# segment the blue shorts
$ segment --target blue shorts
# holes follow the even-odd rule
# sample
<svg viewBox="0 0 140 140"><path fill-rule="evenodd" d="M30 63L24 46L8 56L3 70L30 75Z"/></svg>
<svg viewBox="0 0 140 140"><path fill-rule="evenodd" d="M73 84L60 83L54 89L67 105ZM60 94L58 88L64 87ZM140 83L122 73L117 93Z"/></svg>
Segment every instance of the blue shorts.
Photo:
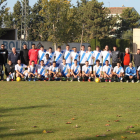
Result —
<svg viewBox="0 0 140 140"><path fill-rule="evenodd" d="M100 76L101 75L97 75L96 73L96 77L99 78Z"/></svg>
<svg viewBox="0 0 140 140"><path fill-rule="evenodd" d="M62 73L62 77L67 77L67 74L69 73Z"/></svg>
<svg viewBox="0 0 140 140"><path fill-rule="evenodd" d="M74 71L74 75L77 75L79 73L75 73Z"/></svg>

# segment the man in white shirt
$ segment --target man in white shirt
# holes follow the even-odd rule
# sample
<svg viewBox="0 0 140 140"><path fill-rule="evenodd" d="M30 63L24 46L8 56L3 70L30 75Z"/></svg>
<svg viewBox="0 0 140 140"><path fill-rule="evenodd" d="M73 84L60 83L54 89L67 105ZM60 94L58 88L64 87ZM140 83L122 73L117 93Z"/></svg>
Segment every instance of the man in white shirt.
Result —
<svg viewBox="0 0 140 140"><path fill-rule="evenodd" d="M44 64L45 66L50 67L50 66L52 62L50 58L49 59L49 54L46 53L45 57L43 58Z"/></svg>
<svg viewBox="0 0 140 140"><path fill-rule="evenodd" d="M72 60L72 66L74 63L75 58L77 61L78 66L79 64L79 52L77 52L77 48L75 47L73 47L73 52L71 52Z"/></svg>
<svg viewBox="0 0 140 140"><path fill-rule="evenodd" d="M106 59L105 64L107 65L103 66L103 70L105 82L108 82L108 78L110 83L111 82L112 74L113 69L111 65L109 65L109 61L107 60Z"/></svg>
<svg viewBox="0 0 140 140"><path fill-rule="evenodd" d="M94 77L95 79L98 78L100 79L100 82L103 77L103 73L102 75L103 69L103 68L100 64L100 60L97 59L96 62L96 64L93 68L93 73L91 77Z"/></svg>
<svg viewBox="0 0 140 140"><path fill-rule="evenodd" d="M46 50L44 50L44 46L42 45L41 45L40 50L38 52L39 63L40 65L40 61L43 60L44 56L45 58Z"/></svg>
<svg viewBox="0 0 140 140"><path fill-rule="evenodd" d="M71 82L74 81L72 80L77 78L78 82L80 82L81 73L80 70L80 65L77 64L77 58L76 60L75 58L74 63L71 68Z"/></svg>
<svg viewBox="0 0 140 140"><path fill-rule="evenodd" d="M94 61L94 65L96 65L96 60L99 60L100 62L100 67L102 64L102 52L101 54L99 46L96 46L96 49L93 54L95 60Z"/></svg>
<svg viewBox="0 0 140 140"><path fill-rule="evenodd" d="M92 81L90 80L91 78L92 69L90 65L89 67L89 63L90 62L86 61L84 66L82 68L82 73L83 83L86 79L87 82L87 79L90 83Z"/></svg>
<svg viewBox="0 0 140 140"><path fill-rule="evenodd" d="M51 67L50 65L49 72L49 82L51 77L54 81L54 78L56 81L59 76L58 71L58 67L56 65L56 61L53 61L53 65Z"/></svg>
<svg viewBox="0 0 140 140"><path fill-rule="evenodd" d="M81 50L79 54L80 56L80 68L82 74L82 67L84 66L87 59L86 56L85 46L83 44L81 47Z"/></svg>
<svg viewBox="0 0 140 140"><path fill-rule="evenodd" d="M34 76L34 81L38 80L36 79L37 77L37 68L34 61L32 61L30 66L28 68L28 81L31 81Z"/></svg>
<svg viewBox="0 0 140 140"><path fill-rule="evenodd" d="M66 47L66 50L64 54L64 57L66 61L66 63L71 69L71 59L72 59L71 55L70 46L68 44Z"/></svg>
<svg viewBox="0 0 140 140"><path fill-rule="evenodd" d="M46 81L46 79L48 76L48 71L47 73L48 67L46 66L44 66L44 62L45 61L41 60L40 65L35 66L37 67L37 73L39 80L40 81L44 81L42 80Z"/></svg>
<svg viewBox="0 0 140 140"><path fill-rule="evenodd" d="M107 59L110 65L111 51L110 53L109 48L107 44L105 47L105 50L101 52L101 53L103 57L103 65L104 67L105 63Z"/></svg>
<svg viewBox="0 0 140 140"><path fill-rule="evenodd" d="M122 82L124 75L124 70L122 66L121 67L121 62L118 61L117 64L118 65L114 67L113 72L113 76L115 76L116 80Z"/></svg>
<svg viewBox="0 0 140 140"><path fill-rule="evenodd" d="M52 64L52 63L54 60L54 52L52 52L52 47L49 47L49 48L48 52L45 53L50 55L49 56L51 64Z"/></svg>
<svg viewBox="0 0 140 140"><path fill-rule="evenodd" d="M55 59L57 68L58 66L59 68L59 66L62 62L64 53L63 55L63 51L61 51L61 46L58 46L57 51L55 51L54 55L56 58Z"/></svg>
<svg viewBox="0 0 140 140"><path fill-rule="evenodd" d="M64 59L63 58L63 63L60 64L58 68L60 70L59 77L65 77L63 78L67 77L66 78L70 78L70 69L69 65L66 64L66 60ZM67 80L68 80L69 79L67 79Z"/></svg>
<svg viewBox="0 0 140 140"><path fill-rule="evenodd" d="M19 77L27 79L25 78L29 75L27 74L26 76L25 73L25 68L26 68L28 67L24 64L21 64L21 60L18 60L16 66L15 64L16 77ZM24 76L25 76L26 77L24 77Z"/></svg>
<svg viewBox="0 0 140 140"><path fill-rule="evenodd" d="M92 69L92 74L93 72L93 63L94 53L95 52L91 51L91 46L89 44L88 49L88 50L86 54L86 58L89 63L89 67L90 65Z"/></svg>

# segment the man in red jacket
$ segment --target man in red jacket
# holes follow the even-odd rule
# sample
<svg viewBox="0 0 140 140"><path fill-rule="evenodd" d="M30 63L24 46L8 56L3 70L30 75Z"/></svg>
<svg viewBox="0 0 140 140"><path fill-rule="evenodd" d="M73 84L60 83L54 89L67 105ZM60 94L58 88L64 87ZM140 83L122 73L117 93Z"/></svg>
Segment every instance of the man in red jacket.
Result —
<svg viewBox="0 0 140 140"><path fill-rule="evenodd" d="M31 62L34 61L36 65L38 61L38 51L41 49L36 49L35 46L35 44L32 44L32 49L29 50L28 54L30 62L30 66L31 64Z"/></svg>

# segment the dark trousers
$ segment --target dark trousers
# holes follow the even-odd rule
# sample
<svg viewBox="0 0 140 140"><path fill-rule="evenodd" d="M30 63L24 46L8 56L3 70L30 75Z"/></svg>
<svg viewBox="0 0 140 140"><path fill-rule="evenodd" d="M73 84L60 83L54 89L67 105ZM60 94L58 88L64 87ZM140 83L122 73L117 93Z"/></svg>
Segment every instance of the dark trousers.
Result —
<svg viewBox="0 0 140 140"><path fill-rule="evenodd" d="M136 76L132 76L134 77L131 79L128 77L130 76L125 75L125 79L127 80L136 80Z"/></svg>
<svg viewBox="0 0 140 140"><path fill-rule="evenodd" d="M93 65L88 65L91 66L92 70L92 74L93 72Z"/></svg>
<svg viewBox="0 0 140 140"><path fill-rule="evenodd" d="M117 67L117 63L112 63L112 64L113 69L116 65Z"/></svg>
<svg viewBox="0 0 140 140"><path fill-rule="evenodd" d="M129 65L124 65L124 74L126 69Z"/></svg>
<svg viewBox="0 0 140 140"><path fill-rule="evenodd" d="M1 76L1 80L3 80L3 75L5 75L1 73L0 76Z"/></svg>
<svg viewBox="0 0 140 140"><path fill-rule="evenodd" d="M82 67L86 64L80 64L80 69L82 74Z"/></svg>

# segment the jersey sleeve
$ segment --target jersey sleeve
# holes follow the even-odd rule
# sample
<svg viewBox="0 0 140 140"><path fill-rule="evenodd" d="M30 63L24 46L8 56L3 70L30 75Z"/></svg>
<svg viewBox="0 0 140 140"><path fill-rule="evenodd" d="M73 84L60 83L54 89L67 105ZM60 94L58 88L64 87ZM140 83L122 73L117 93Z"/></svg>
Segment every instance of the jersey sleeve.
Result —
<svg viewBox="0 0 140 140"><path fill-rule="evenodd" d="M92 70L92 66L90 66L90 73Z"/></svg>
<svg viewBox="0 0 140 140"><path fill-rule="evenodd" d="M80 65L78 69L80 71L81 70Z"/></svg>
<svg viewBox="0 0 140 140"><path fill-rule="evenodd" d="M93 66L93 71L95 71L95 66Z"/></svg>
<svg viewBox="0 0 140 140"><path fill-rule="evenodd" d="M103 72L105 72L105 67L103 67Z"/></svg>
<svg viewBox="0 0 140 140"><path fill-rule="evenodd" d="M52 66L50 66L49 70L52 71Z"/></svg>
<svg viewBox="0 0 140 140"><path fill-rule="evenodd" d="M15 65L15 70L17 70L17 65Z"/></svg>
<svg viewBox="0 0 140 140"><path fill-rule="evenodd" d="M140 71L140 65L137 70L138 71Z"/></svg>
<svg viewBox="0 0 140 140"><path fill-rule="evenodd" d="M113 72L117 73L116 72L116 67L114 67Z"/></svg>
<svg viewBox="0 0 140 140"><path fill-rule="evenodd" d="M82 72L85 71L85 67L83 65L82 68Z"/></svg>
<svg viewBox="0 0 140 140"><path fill-rule="evenodd" d="M101 66L100 71L103 71L103 67L102 68Z"/></svg>
<svg viewBox="0 0 140 140"><path fill-rule="evenodd" d="M23 63L23 68L26 68L28 66L24 64Z"/></svg>
<svg viewBox="0 0 140 140"><path fill-rule="evenodd" d="M58 68L57 66L56 72L58 72Z"/></svg>
<svg viewBox="0 0 140 140"><path fill-rule="evenodd" d="M124 73L124 70L122 66L121 72Z"/></svg>
<svg viewBox="0 0 140 140"><path fill-rule="evenodd" d="M28 72L30 72L30 67L28 67Z"/></svg>
<svg viewBox="0 0 140 140"><path fill-rule="evenodd" d="M74 70L74 65L72 65L71 70Z"/></svg>

